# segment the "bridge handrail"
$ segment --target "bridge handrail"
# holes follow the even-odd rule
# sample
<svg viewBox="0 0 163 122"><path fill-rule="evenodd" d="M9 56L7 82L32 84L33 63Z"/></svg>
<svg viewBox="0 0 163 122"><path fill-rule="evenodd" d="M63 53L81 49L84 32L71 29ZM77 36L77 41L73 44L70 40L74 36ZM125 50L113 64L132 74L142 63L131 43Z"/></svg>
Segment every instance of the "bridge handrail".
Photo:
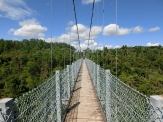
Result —
<svg viewBox="0 0 163 122"><path fill-rule="evenodd" d="M163 106L162 108L158 108L156 109L150 102L150 98L144 95L138 91L132 88L120 80L110 73L110 70L105 70L98 65L96 64L92 61L88 59L85 59L91 77L98 96L103 110L105 115L108 122L130 122L128 121L135 122L163 122Z"/></svg>
<svg viewBox="0 0 163 122"><path fill-rule="evenodd" d="M78 75L83 59L80 59L70 65L66 66L68 67L66 68L61 71L57 71L58 73L53 76L48 80L43 83L37 87L19 97L15 99L13 103L14 117L12 117L12 121L17 122L36 122L40 121L41 122L50 122L55 121L59 122L63 121L68 107L68 103L72 93L74 85ZM56 104L60 104L60 109L59 111ZM59 95L60 100L56 101L58 96ZM59 86L57 86L57 83L59 83ZM60 89L58 94L58 88ZM7 120L5 121L3 122L7 122ZM56 114L61 114L59 115Z"/></svg>

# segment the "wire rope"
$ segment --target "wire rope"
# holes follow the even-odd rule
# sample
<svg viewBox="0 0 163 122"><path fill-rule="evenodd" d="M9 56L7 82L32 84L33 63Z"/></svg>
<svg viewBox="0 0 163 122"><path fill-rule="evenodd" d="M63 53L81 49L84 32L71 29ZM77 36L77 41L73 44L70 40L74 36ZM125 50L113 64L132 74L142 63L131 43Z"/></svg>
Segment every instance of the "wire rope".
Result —
<svg viewBox="0 0 163 122"><path fill-rule="evenodd" d="M66 10L66 6L65 8L66 2L65 0L64 1L64 19L65 21ZM62 50L64 50L63 54L64 52L64 69L66 64L65 63L65 50L66 46L62 48L65 48ZM64 44L65 42L65 33L64 35Z"/></svg>
<svg viewBox="0 0 163 122"><path fill-rule="evenodd" d="M117 25L118 21L117 14L118 10L117 9L118 5L117 7L117 0L116 1L116 47L117 45L116 49L116 78L117 76L117 70L118 66L117 65L118 61L118 57L117 56L118 56L118 52L117 47L118 49L117 42L118 44L117 40L118 42L117 38L118 34Z"/></svg>
<svg viewBox="0 0 163 122"><path fill-rule="evenodd" d="M89 36L88 42L88 46L89 48L89 44L91 33L92 23L94 12L94 8L95 0L93 0L92 12L90 25Z"/></svg>
<svg viewBox="0 0 163 122"><path fill-rule="evenodd" d="M51 55L50 53L51 57L51 76L52 74L52 64L53 66L52 61L52 28L53 30L52 25L52 0L49 2L51 2L50 13L51 14L50 17L51 30Z"/></svg>
<svg viewBox="0 0 163 122"><path fill-rule="evenodd" d="M105 46L103 46L103 53L102 54L103 58L102 56L103 62L103 69L104 67L105 60L104 55L105 57L104 52ZM103 1L103 7L102 5L103 9L102 11L103 13L103 28L104 26L104 0Z"/></svg>
<svg viewBox="0 0 163 122"><path fill-rule="evenodd" d="M70 29L70 66L71 64L71 27ZM69 17L71 21L71 14L69 12ZM71 8L71 3L69 7ZM70 4L71 2L71 0L70 0Z"/></svg>
<svg viewBox="0 0 163 122"><path fill-rule="evenodd" d="M96 55L97 61L96 61L98 65L98 48L96 48ZM97 4L97 25L98 23L98 2ZM97 38L97 43L98 41L98 36Z"/></svg>
<svg viewBox="0 0 163 122"><path fill-rule="evenodd" d="M117 28L118 19L117 18L117 10L118 12L117 7L117 0L116 0L116 46L117 44L118 39L117 41L118 32L117 31L118 31ZM118 46L116 48L116 78L117 76L117 67L118 69L117 64L118 60L117 56L118 54L117 50ZM116 120L117 118L118 110L117 105L115 109L117 109L115 111L116 113L115 117L116 115ZM116 94L117 92L117 81L116 83ZM117 119L116 121L118 121ZM117 102L117 104L118 104L118 103Z"/></svg>
<svg viewBox="0 0 163 122"><path fill-rule="evenodd" d="M72 0L73 4L74 12L75 19L77 31L78 40L79 44L78 57L79 55L79 49L81 53L81 50L79 37L78 24L77 23L79 22L77 22L76 9L74 0Z"/></svg>

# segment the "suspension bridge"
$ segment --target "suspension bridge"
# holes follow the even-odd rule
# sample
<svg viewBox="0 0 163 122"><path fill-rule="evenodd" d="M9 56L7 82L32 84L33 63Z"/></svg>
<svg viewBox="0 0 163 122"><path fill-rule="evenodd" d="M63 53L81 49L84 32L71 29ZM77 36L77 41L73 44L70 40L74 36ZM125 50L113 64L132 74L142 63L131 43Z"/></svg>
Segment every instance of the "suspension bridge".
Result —
<svg viewBox="0 0 163 122"><path fill-rule="evenodd" d="M0 100L0 122L75 122L137 122L163 122L163 97L159 96L151 96L150 98L140 93L127 85L121 81L111 74L109 70L105 70L95 63L88 59L80 59L70 65L66 68L61 71L56 71L55 75L36 88L20 97L15 99L9 98L5 98Z"/></svg>
<svg viewBox="0 0 163 122"><path fill-rule="evenodd" d="M0 99L0 122L163 122L163 96L152 96L148 97L127 85L121 81L115 76L110 73L110 70L105 70L90 60L81 58L69 65L64 69L60 71L58 70L51 78L32 90L26 93L18 98L6 98ZM81 51L76 13L75 4L74 0L72 0L73 4L76 25L79 44L79 50ZM90 27L88 42L88 49L89 47L89 42L91 39L91 33L92 23L94 11L94 6L95 0L93 0L93 4L92 11ZM116 1L116 36L117 34L117 0ZM116 51L116 73L117 71L117 49ZM52 24L51 26L51 43L52 41ZM104 17L104 1L103 3L103 19ZM51 8L51 14L52 12L52 7ZM52 71L52 65L51 68Z"/></svg>

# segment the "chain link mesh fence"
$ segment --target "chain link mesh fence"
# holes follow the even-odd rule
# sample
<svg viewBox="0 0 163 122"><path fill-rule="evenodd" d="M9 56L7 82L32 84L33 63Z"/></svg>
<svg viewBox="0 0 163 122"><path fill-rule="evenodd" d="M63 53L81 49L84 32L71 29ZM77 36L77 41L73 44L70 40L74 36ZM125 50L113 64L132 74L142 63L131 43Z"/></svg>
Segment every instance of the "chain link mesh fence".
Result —
<svg viewBox="0 0 163 122"><path fill-rule="evenodd" d="M98 65L95 64L95 63L88 59L86 59L86 63L91 77L98 96L101 104L101 106L108 122L157 122L163 122L163 108L158 108L156 109L151 105L150 100L148 97L142 94L124 83L111 74L109 70L105 70Z"/></svg>
<svg viewBox="0 0 163 122"><path fill-rule="evenodd" d="M106 116L107 122L163 122L163 107L154 107L150 102L150 98L140 93L127 85L121 81L111 74L109 70L105 70L98 65L97 65L89 59L85 59L91 77L102 107L103 111ZM14 112L12 112L14 115L14 119L11 119L15 122L59 122L63 121L67 111L68 105L69 100L73 91L74 85L78 75L83 59L81 59L68 66L63 70L58 72L48 80L40 85L36 88L20 97L15 99L13 107ZM0 114L7 117L3 122L7 122L8 118L10 117L11 113L9 115L5 115L0 108Z"/></svg>
<svg viewBox="0 0 163 122"><path fill-rule="evenodd" d="M43 83L36 88L33 89L33 90L26 93L22 96L14 100L14 122L54 122L63 121L67 110L69 100L73 90L74 84L77 78L83 59L80 59L58 73L53 76L48 80ZM59 101L61 109L59 113L61 118L57 120L57 116L58 112L57 107L56 107L58 103L57 101L57 97L59 97L60 101ZM56 79L60 80L58 81L60 85L61 86L57 86L56 83ZM55 92L59 89L60 93Z"/></svg>

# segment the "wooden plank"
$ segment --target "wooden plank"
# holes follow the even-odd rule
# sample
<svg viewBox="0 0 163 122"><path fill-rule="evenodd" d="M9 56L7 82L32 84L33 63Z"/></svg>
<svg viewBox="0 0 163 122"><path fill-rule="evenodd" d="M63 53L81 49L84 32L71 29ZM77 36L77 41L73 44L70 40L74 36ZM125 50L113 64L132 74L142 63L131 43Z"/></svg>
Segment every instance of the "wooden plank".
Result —
<svg viewBox="0 0 163 122"><path fill-rule="evenodd" d="M65 122L105 122L105 118L104 118L102 110L101 112L101 107L100 105L95 91L94 90L92 82L90 77L89 74L85 61L84 61L82 65L82 67L80 71L79 76L76 83L74 91L72 98L70 102L69 109L66 117Z"/></svg>

